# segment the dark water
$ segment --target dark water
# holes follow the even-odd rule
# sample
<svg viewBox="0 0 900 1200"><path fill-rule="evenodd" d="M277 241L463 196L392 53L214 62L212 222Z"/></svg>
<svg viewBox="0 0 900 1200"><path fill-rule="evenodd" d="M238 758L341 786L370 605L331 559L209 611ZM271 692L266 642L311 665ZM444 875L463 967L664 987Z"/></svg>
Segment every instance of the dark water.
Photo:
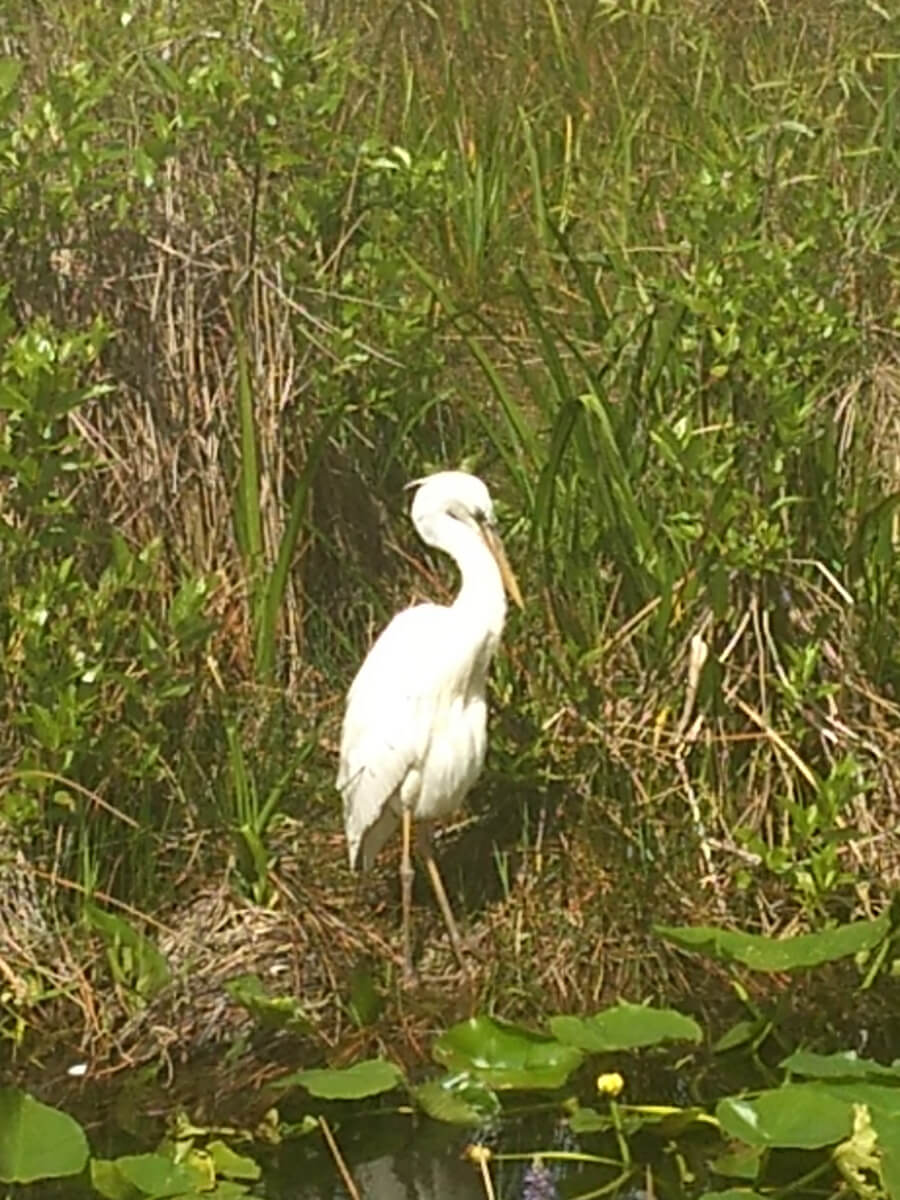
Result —
<svg viewBox="0 0 900 1200"><path fill-rule="evenodd" d="M479 1167L465 1153L472 1141L492 1146L489 1170L495 1200L586 1200L603 1195L611 1200L695 1200L705 1191L724 1189L741 1181L723 1178L710 1170L709 1161L724 1145L714 1134L697 1125L674 1138L645 1131L628 1136L629 1167L623 1168L614 1136L591 1134L578 1141L557 1109L506 1116L494 1128L478 1131L442 1124L420 1115L372 1106L341 1117L333 1113L327 1119L361 1200L486 1200L487 1193ZM225 1137L234 1150L259 1162L263 1174L246 1195L264 1200L347 1200L349 1195L319 1127L308 1133L286 1138L277 1147ZM0 1200L97 1200L87 1178L0 1188ZM108 1126L88 1128L92 1153L101 1158L154 1150L162 1130L153 1138L139 1139ZM791 1185L820 1161L819 1156L795 1152L776 1152L781 1164L770 1158L773 1182ZM530 1176L534 1155L544 1153L542 1181ZM606 1164L577 1161L579 1151L607 1158ZM809 1200L809 1190L797 1190L798 1200ZM78 1118L77 1109L67 1105L67 1111ZM554 1160L554 1153L568 1157Z"/></svg>
<svg viewBox="0 0 900 1200"><path fill-rule="evenodd" d="M485 1200L487 1193L480 1168L465 1153L472 1143L489 1146L492 1154L488 1167L496 1200L573 1200L601 1193L620 1200L639 1200L648 1193L662 1200L693 1200L704 1192L728 1186L728 1181L711 1173L708 1163L724 1146L710 1126L691 1125L685 1130L629 1129L627 1140L628 1167L622 1165L622 1149L613 1134L573 1135L565 1116L565 1100L582 1089L581 1102L605 1107L593 1094L593 1073L584 1085L556 1093L505 1093L502 1117L482 1130L450 1125L398 1106L387 1097L358 1104L327 1103L311 1111L304 1093L279 1096L275 1102L287 1130L275 1146L235 1131L234 1136L211 1127L209 1137L221 1137L238 1153L256 1160L263 1174L248 1194L268 1200L339 1200L348 1194L319 1124L299 1133L303 1120L322 1114L363 1200ZM111 1093L94 1090L89 1083L65 1098L44 1093L40 1098L67 1111L84 1125L93 1154L102 1159L153 1151L174 1126L178 1101L169 1093L149 1088L136 1077ZM634 1060L625 1072L630 1101L684 1106L709 1104L714 1095L737 1091L737 1081L702 1076L698 1062L658 1054L651 1065ZM239 1111L224 1112L215 1084L194 1076L200 1092L185 1109L198 1121L201 1114L236 1131L256 1129L272 1098L252 1090L243 1098L233 1097ZM68 1180L0 1191L0 1200L29 1196L32 1200L86 1200L97 1196L88 1183ZM546 1173L542 1189L527 1176L536 1155L542 1155ZM606 1163L578 1161L578 1153L606 1158ZM786 1175L789 1180L803 1173L799 1167ZM194 1143L201 1149L205 1143L202 1134Z"/></svg>
<svg viewBox="0 0 900 1200"><path fill-rule="evenodd" d="M344 1119L331 1115L328 1123L362 1200L485 1200L486 1194L480 1168L466 1157L466 1149L473 1141L493 1146L489 1169L496 1200L567 1200L590 1193L616 1179L616 1168L570 1161L545 1163L544 1190L529 1191L528 1175L533 1152L577 1149L557 1111L507 1118L490 1130L472 1130L436 1122L417 1114L375 1108L358 1110ZM235 1150L256 1160L263 1169L262 1179L252 1186L249 1195L274 1200L346 1200L349 1194L341 1182L340 1172L319 1128L309 1133L288 1138L275 1147L228 1139ZM87 1178L0 1188L0 1200L96 1200ZM146 1140L124 1135L109 1126L87 1128L92 1151L99 1158L153 1151L160 1135ZM615 1154L615 1142L600 1147L596 1135L588 1139L591 1154ZM633 1199L641 1193L625 1180L613 1193ZM632 1181L642 1182L645 1168L636 1162ZM523 1160L503 1161L496 1154L524 1154ZM77 1108L68 1104L65 1109L79 1119Z"/></svg>
<svg viewBox="0 0 900 1200"><path fill-rule="evenodd" d="M360 1194L368 1200L484 1200L486 1194L480 1168L466 1157L466 1147L473 1141L482 1141L483 1133L444 1125L420 1117L375 1114L370 1117L346 1123L334 1130L341 1152ZM335 1164L318 1133L284 1145L268 1165L265 1192L267 1197L301 1200L323 1197L333 1200L347 1196ZM560 1121L545 1115L540 1119L508 1121L486 1138L498 1153L526 1153L525 1161L504 1161L493 1156L489 1164L490 1175L498 1200L521 1200L526 1191L526 1177L532 1152L567 1144ZM547 1162L546 1173L553 1178L559 1198L576 1196L608 1183L618 1172L587 1164Z"/></svg>

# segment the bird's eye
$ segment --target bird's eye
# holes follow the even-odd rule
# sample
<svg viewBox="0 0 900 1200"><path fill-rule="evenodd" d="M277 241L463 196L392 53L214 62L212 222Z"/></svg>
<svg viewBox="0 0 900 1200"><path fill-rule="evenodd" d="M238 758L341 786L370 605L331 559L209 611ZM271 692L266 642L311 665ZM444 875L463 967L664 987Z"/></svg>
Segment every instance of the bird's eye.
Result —
<svg viewBox="0 0 900 1200"><path fill-rule="evenodd" d="M488 517L484 509L480 508L475 508L473 513L475 521L480 525L487 523Z"/></svg>

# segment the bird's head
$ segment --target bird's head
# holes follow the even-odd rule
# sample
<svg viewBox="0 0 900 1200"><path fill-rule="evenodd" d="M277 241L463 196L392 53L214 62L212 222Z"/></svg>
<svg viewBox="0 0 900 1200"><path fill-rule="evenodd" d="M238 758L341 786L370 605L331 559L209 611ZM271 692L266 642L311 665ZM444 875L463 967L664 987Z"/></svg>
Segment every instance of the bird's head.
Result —
<svg viewBox="0 0 900 1200"><path fill-rule="evenodd" d="M417 488L412 507L412 519L423 538L431 544L441 545L439 537L435 537L430 533L440 526L442 519L450 517L467 527L483 541L496 561L506 590L513 601L522 609L523 602L518 583L507 559L497 527L493 501L485 484L476 476L460 471L443 471L411 482L407 487Z"/></svg>

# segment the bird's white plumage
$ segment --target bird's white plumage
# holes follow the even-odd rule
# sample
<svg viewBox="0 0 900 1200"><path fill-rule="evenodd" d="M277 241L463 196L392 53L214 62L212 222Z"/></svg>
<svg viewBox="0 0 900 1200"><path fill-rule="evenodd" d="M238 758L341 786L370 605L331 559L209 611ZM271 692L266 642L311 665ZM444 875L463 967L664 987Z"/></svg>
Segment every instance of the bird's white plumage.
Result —
<svg viewBox="0 0 900 1200"><path fill-rule="evenodd" d="M423 481L416 494L411 517L424 541L451 554L460 568L463 583L453 605L421 604L399 613L377 639L350 688L343 727L337 784L343 796L345 826L351 865L367 867L398 825L405 806L415 819L429 821L448 815L460 805L482 770L486 745L486 676L504 624L506 602L491 497L481 480L461 472L442 472Z"/></svg>

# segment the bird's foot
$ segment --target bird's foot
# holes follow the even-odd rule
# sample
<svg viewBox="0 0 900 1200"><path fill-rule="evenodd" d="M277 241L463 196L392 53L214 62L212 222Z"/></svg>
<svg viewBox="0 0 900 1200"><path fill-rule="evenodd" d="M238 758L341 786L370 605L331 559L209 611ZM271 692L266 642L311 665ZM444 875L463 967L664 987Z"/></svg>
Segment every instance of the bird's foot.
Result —
<svg viewBox="0 0 900 1200"><path fill-rule="evenodd" d="M401 970L400 977L401 987L407 990L417 988L420 983L420 977L413 963L411 956L404 958Z"/></svg>
<svg viewBox="0 0 900 1200"><path fill-rule="evenodd" d="M461 969L470 975L476 970L483 966L487 960L484 948L479 937L474 934L466 934L451 938L451 949Z"/></svg>

